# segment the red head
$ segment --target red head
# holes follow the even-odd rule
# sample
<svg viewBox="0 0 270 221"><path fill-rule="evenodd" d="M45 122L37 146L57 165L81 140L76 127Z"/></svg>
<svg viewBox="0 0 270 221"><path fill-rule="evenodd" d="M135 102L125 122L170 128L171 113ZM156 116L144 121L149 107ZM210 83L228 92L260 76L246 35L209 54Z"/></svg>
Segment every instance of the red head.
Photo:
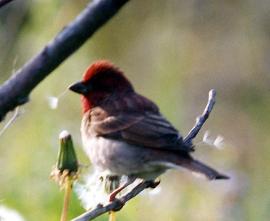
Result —
<svg viewBox="0 0 270 221"><path fill-rule="evenodd" d="M92 108L105 102L109 100L108 98L112 96L121 98L125 94L134 90L131 84L121 71L111 63L109 61L105 61L101 60L94 63L88 67L83 76L83 80L72 85L68 88L71 90L82 95L83 112L85 112Z"/></svg>

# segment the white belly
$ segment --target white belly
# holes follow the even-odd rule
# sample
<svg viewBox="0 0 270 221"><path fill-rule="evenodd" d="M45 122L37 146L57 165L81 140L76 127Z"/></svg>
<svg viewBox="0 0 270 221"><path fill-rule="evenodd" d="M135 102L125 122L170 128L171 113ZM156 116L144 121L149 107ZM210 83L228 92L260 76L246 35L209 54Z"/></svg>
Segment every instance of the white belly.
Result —
<svg viewBox="0 0 270 221"><path fill-rule="evenodd" d="M152 150L150 149L131 145L124 142L105 138L101 137L92 137L87 139L83 139L83 146L86 153L90 159L93 165L97 170L102 171L109 171L109 173L117 175L131 175L147 179L154 179L166 170L167 168L160 164L160 162L155 162L151 160Z"/></svg>

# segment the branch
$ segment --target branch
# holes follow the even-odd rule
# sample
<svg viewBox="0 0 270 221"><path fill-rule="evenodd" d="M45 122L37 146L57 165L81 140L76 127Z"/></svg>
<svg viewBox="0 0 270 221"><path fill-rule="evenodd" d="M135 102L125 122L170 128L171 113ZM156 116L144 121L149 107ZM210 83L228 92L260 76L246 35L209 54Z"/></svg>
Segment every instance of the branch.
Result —
<svg viewBox="0 0 270 221"><path fill-rule="evenodd" d="M73 221L88 221L93 219L101 215L110 211L117 211L121 209L127 201L128 201L136 196L141 192L147 188L154 188L160 183L158 182L154 183L150 181L143 181L135 187L129 192L125 195L120 198L113 201L104 206L100 204L94 209L90 211L88 211L77 217L72 220Z"/></svg>
<svg viewBox="0 0 270 221"><path fill-rule="evenodd" d="M192 129L190 130L188 134L184 139L184 143L190 145L192 144L192 140L196 137L198 133L201 129L204 124L208 118L214 106L215 102L216 91L213 89L209 91L209 93L208 102L204 110L204 111L201 116L197 117L196 122Z"/></svg>
<svg viewBox="0 0 270 221"><path fill-rule="evenodd" d="M50 42L43 48L43 50L29 61L8 80L0 87L0 121L4 118L6 114L17 106L26 103L29 99L29 95L34 88L66 59L74 52L103 25L114 15L118 12L118 10L129 0L94 0L81 13L77 18L66 27Z"/></svg>
<svg viewBox="0 0 270 221"><path fill-rule="evenodd" d="M0 0L0 8L1 8L7 4L13 1L14 0Z"/></svg>

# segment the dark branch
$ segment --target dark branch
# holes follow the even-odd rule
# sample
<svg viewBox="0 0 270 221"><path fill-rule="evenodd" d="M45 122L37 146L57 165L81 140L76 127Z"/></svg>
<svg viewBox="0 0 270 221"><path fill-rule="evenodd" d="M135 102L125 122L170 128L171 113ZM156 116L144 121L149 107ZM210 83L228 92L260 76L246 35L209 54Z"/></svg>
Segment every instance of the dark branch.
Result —
<svg viewBox="0 0 270 221"><path fill-rule="evenodd" d="M209 91L209 93L208 102L204 110L204 111L201 116L197 117L196 122L192 129L190 130L188 134L184 139L184 143L188 145L190 145L192 144L192 140L196 137L198 133L208 118L212 110L215 103L215 101L216 91L213 89Z"/></svg>
<svg viewBox="0 0 270 221"><path fill-rule="evenodd" d="M88 221L93 219L101 215L110 211L117 211L121 209L127 201L128 201L136 196L141 192L147 188L152 188L156 187L159 183L160 182L152 183L154 182L148 181L143 181L135 187L132 190L122 197L118 199L111 202L104 206L102 205L98 205L95 209L86 212L72 220L73 221Z"/></svg>
<svg viewBox="0 0 270 221"><path fill-rule="evenodd" d="M0 8L4 6L13 1L14 0L0 0Z"/></svg>
<svg viewBox="0 0 270 221"><path fill-rule="evenodd" d="M45 46L41 52L34 57L19 70L8 80L0 87L0 121L4 118L6 114L17 106L26 103L29 99L29 95L34 88L47 76L75 51L119 10L128 0L95 0L90 3L84 11L71 23L66 27L49 43Z"/></svg>

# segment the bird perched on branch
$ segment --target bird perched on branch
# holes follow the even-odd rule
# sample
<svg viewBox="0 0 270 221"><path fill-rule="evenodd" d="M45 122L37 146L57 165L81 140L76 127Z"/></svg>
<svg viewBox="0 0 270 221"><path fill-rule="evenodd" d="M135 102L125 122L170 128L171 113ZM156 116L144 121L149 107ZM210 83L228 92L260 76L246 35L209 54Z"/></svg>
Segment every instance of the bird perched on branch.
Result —
<svg viewBox="0 0 270 221"><path fill-rule="evenodd" d="M113 175L119 176L126 175L133 179L137 178L141 178L145 180L153 180L166 171L167 169L181 167L201 174L211 180L216 179L227 179L228 177L218 172L214 169L199 161L194 159L190 153L194 150L192 144L185 144L177 129L161 114L157 105L150 100L136 92L131 84L122 71L108 61L99 61L89 66L84 74L82 80L70 86L69 89L82 95L81 98L83 114L81 129L82 138L84 149L95 168L101 171L108 171Z"/></svg>

